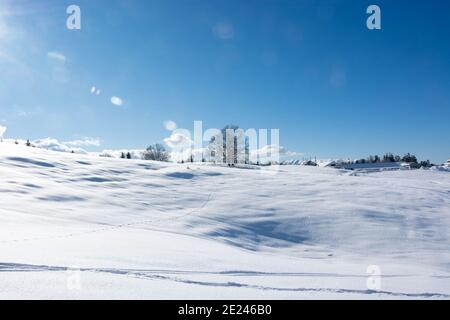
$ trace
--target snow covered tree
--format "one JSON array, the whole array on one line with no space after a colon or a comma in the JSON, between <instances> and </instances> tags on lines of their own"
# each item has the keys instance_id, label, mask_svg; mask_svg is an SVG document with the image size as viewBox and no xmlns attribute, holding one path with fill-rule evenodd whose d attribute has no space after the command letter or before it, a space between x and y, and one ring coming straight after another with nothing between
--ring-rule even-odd
<instances>
[{"instance_id":1,"label":"snow covered tree","mask_svg":"<svg viewBox=\"0 0 450 320\"><path fill-rule=\"evenodd\" d=\"M229 164L246 163L248 162L249 148L248 140L245 135L244 131L235 125L226 125L221 131L221 133L211 138L208 148L211 156L215 161Z\"/></svg>"},{"instance_id":2,"label":"snow covered tree","mask_svg":"<svg viewBox=\"0 0 450 320\"><path fill-rule=\"evenodd\" d=\"M166 150L163 145L159 144L157 144L149 146L143 154L143 159L146 160L161 161L165 162L169 161L169 154Z\"/></svg>"},{"instance_id":3,"label":"snow covered tree","mask_svg":"<svg viewBox=\"0 0 450 320\"><path fill-rule=\"evenodd\" d=\"M128 159L132 159L131 153L129 152L127 152L126 157Z\"/></svg>"}]
</instances>

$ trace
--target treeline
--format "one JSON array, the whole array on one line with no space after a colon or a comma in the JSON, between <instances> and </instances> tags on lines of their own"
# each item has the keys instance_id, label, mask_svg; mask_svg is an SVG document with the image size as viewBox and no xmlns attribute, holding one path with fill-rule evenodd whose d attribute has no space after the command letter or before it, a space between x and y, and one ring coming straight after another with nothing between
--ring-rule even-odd
<instances>
[{"instance_id":1,"label":"treeline","mask_svg":"<svg viewBox=\"0 0 450 320\"><path fill-rule=\"evenodd\" d=\"M387 153L381 157L377 155L371 155L364 159L360 159L351 163L361 164L368 163L383 163L402 162L410 164L410 168L419 168L423 167L428 168L434 165L428 160L423 161L419 161L415 155L408 153L403 156L395 155L391 153Z\"/></svg>"}]
</instances>

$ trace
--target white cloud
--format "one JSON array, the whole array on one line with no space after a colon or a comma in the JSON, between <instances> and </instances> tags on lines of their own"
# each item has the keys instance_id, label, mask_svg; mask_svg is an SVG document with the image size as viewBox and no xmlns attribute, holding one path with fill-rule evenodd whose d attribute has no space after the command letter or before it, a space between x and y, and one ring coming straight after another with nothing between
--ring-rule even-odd
<instances>
[{"instance_id":1,"label":"white cloud","mask_svg":"<svg viewBox=\"0 0 450 320\"><path fill-rule=\"evenodd\" d=\"M117 106L121 106L123 105L123 101L120 97L114 96L111 99L111 103Z\"/></svg>"},{"instance_id":2,"label":"white cloud","mask_svg":"<svg viewBox=\"0 0 450 320\"><path fill-rule=\"evenodd\" d=\"M0 138L3 138L3 136L7 129L7 127L3 126L0 125Z\"/></svg>"},{"instance_id":3,"label":"white cloud","mask_svg":"<svg viewBox=\"0 0 450 320\"><path fill-rule=\"evenodd\" d=\"M267 145L255 150L250 150L250 156L255 158L257 157L261 159L262 158L268 158L276 154L280 154L280 155L284 152L284 148L274 144L272 145Z\"/></svg>"},{"instance_id":4,"label":"white cloud","mask_svg":"<svg viewBox=\"0 0 450 320\"><path fill-rule=\"evenodd\" d=\"M83 154L90 154L85 150L79 147L81 146L87 146L95 144L98 142L94 139L87 138L83 140L68 142L60 142L56 139L48 137L50 138L46 138L30 141L33 147L43 149L60 152ZM2 140L6 143L24 145L27 143L27 140L19 139L13 139L8 139ZM1 132L1 127L0 128L0 134ZM5 130L7 129L3 127Z\"/></svg>"},{"instance_id":5,"label":"white cloud","mask_svg":"<svg viewBox=\"0 0 450 320\"><path fill-rule=\"evenodd\" d=\"M261 163L269 162L273 160L278 160L282 161L302 156L304 154L297 152L288 150L287 148L277 145L273 144L264 146L259 149L255 150L250 150L250 154L251 158L255 159L259 159ZM278 153L279 159L273 159Z\"/></svg>"},{"instance_id":6,"label":"white cloud","mask_svg":"<svg viewBox=\"0 0 450 320\"><path fill-rule=\"evenodd\" d=\"M175 122L171 120L168 120L164 122L164 126L166 130L171 131L173 131L177 129L177 125L176 122Z\"/></svg>"},{"instance_id":7,"label":"white cloud","mask_svg":"<svg viewBox=\"0 0 450 320\"><path fill-rule=\"evenodd\" d=\"M214 25L213 30L213 34L218 38L222 40L232 40L234 37L234 29L231 23L225 22L219 22Z\"/></svg>"},{"instance_id":8,"label":"white cloud","mask_svg":"<svg viewBox=\"0 0 450 320\"><path fill-rule=\"evenodd\" d=\"M91 89L91 93L94 94L96 92L96 88L94 85Z\"/></svg>"},{"instance_id":9,"label":"white cloud","mask_svg":"<svg viewBox=\"0 0 450 320\"><path fill-rule=\"evenodd\" d=\"M170 148L175 149L180 149L189 148L192 146L193 142L189 137L183 134L179 133L174 133L168 138L164 139L164 141Z\"/></svg>"},{"instance_id":10,"label":"white cloud","mask_svg":"<svg viewBox=\"0 0 450 320\"><path fill-rule=\"evenodd\" d=\"M84 150L80 148L73 148L65 144L60 142L56 139L50 138L44 138L46 139L41 139L31 142L35 147L39 148L44 149L61 152L69 152L69 153L73 151L75 153L87 154L88 153Z\"/></svg>"},{"instance_id":11,"label":"white cloud","mask_svg":"<svg viewBox=\"0 0 450 320\"><path fill-rule=\"evenodd\" d=\"M66 56L63 54L59 52L53 51L47 53L48 58L63 63L67 62L66 61Z\"/></svg>"},{"instance_id":12,"label":"white cloud","mask_svg":"<svg viewBox=\"0 0 450 320\"><path fill-rule=\"evenodd\" d=\"M63 142L63 144L65 144L68 146L74 146L78 147L87 146L96 146L96 147L100 146L100 141L99 139L86 137L86 138L81 139L72 141Z\"/></svg>"},{"instance_id":13,"label":"white cloud","mask_svg":"<svg viewBox=\"0 0 450 320\"><path fill-rule=\"evenodd\" d=\"M164 139L164 143L170 148L170 160L177 162L184 160L185 161L189 159L191 155L202 154L203 149L199 149L197 150L193 148L193 142L188 131L183 129L183 130L178 129L173 132L170 137Z\"/></svg>"}]
</instances>

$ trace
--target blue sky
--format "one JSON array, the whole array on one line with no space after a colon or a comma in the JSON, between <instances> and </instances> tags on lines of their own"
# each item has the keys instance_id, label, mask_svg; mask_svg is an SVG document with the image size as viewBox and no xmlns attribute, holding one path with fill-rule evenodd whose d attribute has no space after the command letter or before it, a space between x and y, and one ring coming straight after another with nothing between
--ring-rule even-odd
<instances>
[{"instance_id":1,"label":"blue sky","mask_svg":"<svg viewBox=\"0 0 450 320\"><path fill-rule=\"evenodd\" d=\"M143 148L151 143L161 141L170 134L163 126L164 121L173 119L180 127L192 129L193 120L202 120L205 128L220 128L229 123L237 124L244 128L279 128L281 144L290 150L321 158L353 158L388 152L400 154L410 152L440 164L450 157L450 4L446 1L354 1L184 0L97 0L93 1L29 0L0 1L0 125L8 127L6 136L35 139L53 137L63 141L92 137L100 139L101 145L96 149ZM80 5L82 13L82 30L66 29L66 7L71 4ZM382 30L368 30L366 8L371 4L379 5L382 12ZM110 103L114 95L124 100L120 107ZM91 93L92 85L101 90L99 95Z\"/></svg>"}]
</instances>

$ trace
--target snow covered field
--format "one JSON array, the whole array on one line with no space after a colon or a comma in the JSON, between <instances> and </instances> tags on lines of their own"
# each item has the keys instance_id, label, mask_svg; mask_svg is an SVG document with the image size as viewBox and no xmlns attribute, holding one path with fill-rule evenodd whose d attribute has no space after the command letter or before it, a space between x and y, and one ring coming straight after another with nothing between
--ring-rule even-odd
<instances>
[{"instance_id":1,"label":"snow covered field","mask_svg":"<svg viewBox=\"0 0 450 320\"><path fill-rule=\"evenodd\" d=\"M99 298L128 299L266 299L367 299L450 298L450 173L443 171L400 171L353 175L334 169L283 165L275 175L256 168L239 169L200 164L182 165L133 160L124 160L55 152L0 142L0 298L95 299ZM368 269L381 271L380 290L374 291L367 286L375 280L367 273Z\"/></svg>"}]
</instances>

